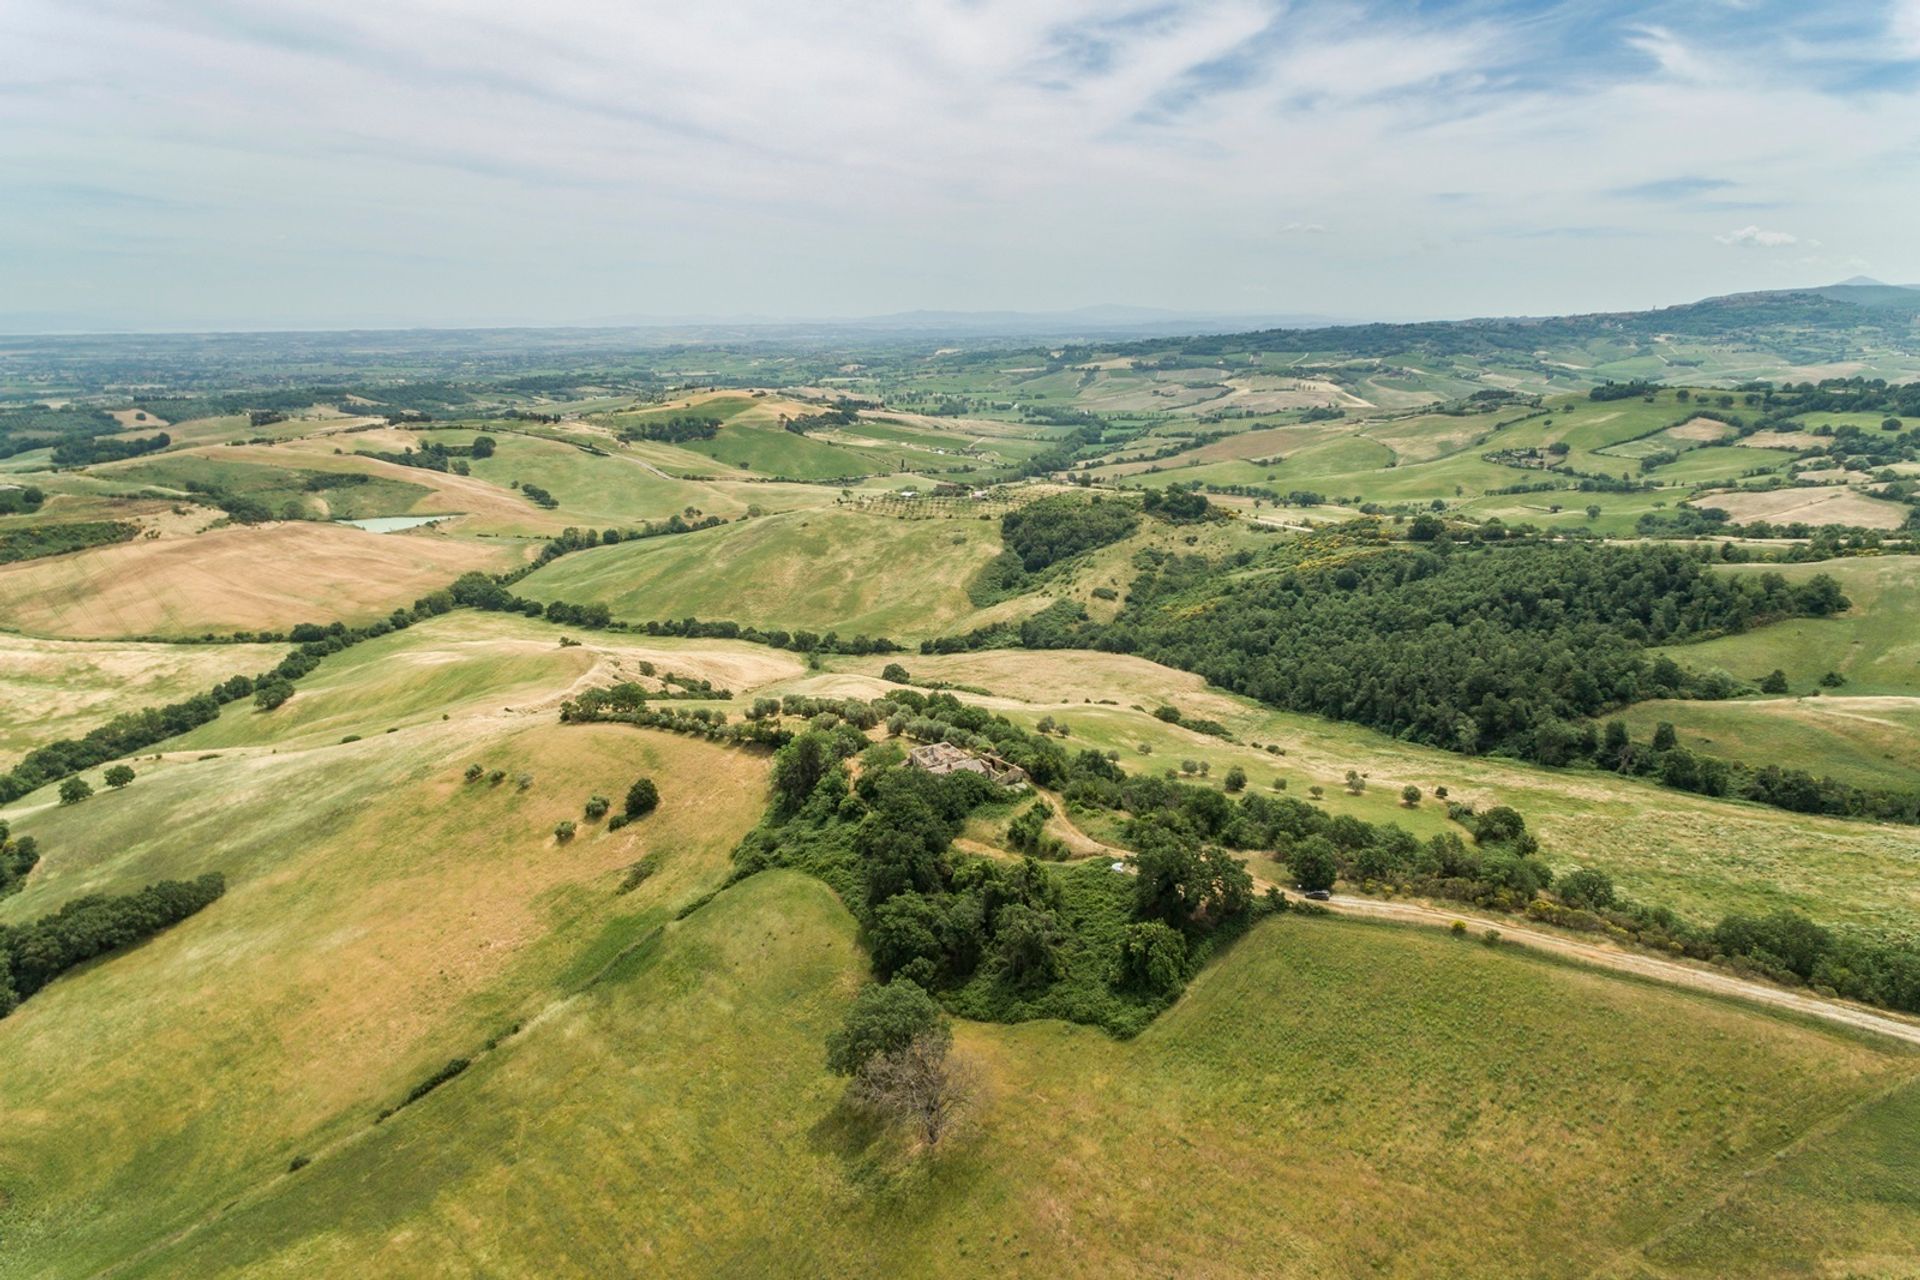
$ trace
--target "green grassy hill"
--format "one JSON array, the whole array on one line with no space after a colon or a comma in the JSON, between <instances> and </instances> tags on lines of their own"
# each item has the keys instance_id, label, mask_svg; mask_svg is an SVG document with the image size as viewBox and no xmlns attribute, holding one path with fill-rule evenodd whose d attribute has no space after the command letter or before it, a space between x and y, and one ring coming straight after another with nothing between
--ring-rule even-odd
<instances>
[{"instance_id":1,"label":"green grassy hill","mask_svg":"<svg viewBox=\"0 0 1920 1280\"><path fill-rule=\"evenodd\" d=\"M1786 672L1793 693L1811 693L1826 672L1837 672L1848 680L1841 692L1848 694L1920 694L1920 630L1913 621L1920 616L1920 557L1883 556L1793 565L1730 566L1726 572L1778 572L1795 583L1823 573L1835 577L1854 606L1844 614L1833 618L1787 620L1737 635L1666 650L1679 662L1699 669L1721 669L1753 681L1777 668Z\"/></svg>"},{"instance_id":2,"label":"green grassy hill","mask_svg":"<svg viewBox=\"0 0 1920 1280\"><path fill-rule=\"evenodd\" d=\"M958 1043L984 1082L977 1111L935 1156L913 1163L837 1104L838 1084L821 1069L819 1042L847 1005L863 967L848 918L822 886L791 873L767 873L732 889L483 1056L470 1071L382 1125L341 1140L297 1173L272 1173L136 1261L126 1274L275 1275L374 1267L388 1276L496 1271L595 1276L642 1266L674 1274L1164 1274L1208 1255L1210 1274L1588 1274L1714 1207L1723 1187L1800 1137L1841 1176L1869 1177L1888 1157L1835 1145L1820 1128L1859 1114L1916 1070L1913 1058L1727 1006L1426 934L1323 921L1263 925L1195 985L1189 997L1132 1044L1061 1024L962 1028ZM1886 1203L1860 1233L1907 1257L1920 1206ZM1785 1229L1811 1258L1826 1255L1817 1220L1803 1216ZM1843 1213L1848 1194L1836 1188L1817 1203Z\"/></svg>"},{"instance_id":3,"label":"green grassy hill","mask_svg":"<svg viewBox=\"0 0 1920 1280\"><path fill-rule=\"evenodd\" d=\"M964 587L973 574L999 550L996 524L972 520L901 521L846 510L826 509L769 516L684 536L625 543L569 555L523 580L516 589L532 599L608 603L616 618L638 621L700 616L773 627L903 637L938 634L971 608Z\"/></svg>"},{"instance_id":4,"label":"green grassy hill","mask_svg":"<svg viewBox=\"0 0 1920 1280\"><path fill-rule=\"evenodd\" d=\"M1764 698L1719 702L1661 700L1637 704L1621 715L1636 739L1646 742L1660 722L1674 724L1680 744L1698 752L1759 766L1785 763L1867 788L1903 791L1920 790L1920 697L1826 697Z\"/></svg>"}]
</instances>

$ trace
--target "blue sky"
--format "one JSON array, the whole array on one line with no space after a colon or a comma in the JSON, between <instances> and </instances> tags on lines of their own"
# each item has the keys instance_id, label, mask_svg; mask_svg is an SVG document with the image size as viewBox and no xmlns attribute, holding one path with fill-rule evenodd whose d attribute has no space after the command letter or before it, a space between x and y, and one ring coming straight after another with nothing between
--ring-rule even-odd
<instances>
[{"instance_id":1,"label":"blue sky","mask_svg":"<svg viewBox=\"0 0 1920 1280\"><path fill-rule=\"evenodd\" d=\"M1051 309L1113 302L1197 310L1397 317L1558 312L1636 307L1860 275L1920 282L1920 0L1812 5L1761 0L1367 3L1266 0L709 0L699 5L617 0L12 0L0 9L0 327L174 328L591 322L648 315L867 315L914 308Z\"/></svg>"}]
</instances>

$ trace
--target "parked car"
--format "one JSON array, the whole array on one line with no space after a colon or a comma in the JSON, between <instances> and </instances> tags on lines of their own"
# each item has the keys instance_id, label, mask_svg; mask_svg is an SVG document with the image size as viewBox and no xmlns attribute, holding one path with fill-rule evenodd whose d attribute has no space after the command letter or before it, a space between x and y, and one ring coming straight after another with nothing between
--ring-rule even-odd
<instances>
[{"instance_id":1,"label":"parked car","mask_svg":"<svg viewBox=\"0 0 1920 1280\"><path fill-rule=\"evenodd\" d=\"M1304 892L1304 898L1311 901L1328 901L1332 897L1330 890L1320 889L1316 889Z\"/></svg>"}]
</instances>

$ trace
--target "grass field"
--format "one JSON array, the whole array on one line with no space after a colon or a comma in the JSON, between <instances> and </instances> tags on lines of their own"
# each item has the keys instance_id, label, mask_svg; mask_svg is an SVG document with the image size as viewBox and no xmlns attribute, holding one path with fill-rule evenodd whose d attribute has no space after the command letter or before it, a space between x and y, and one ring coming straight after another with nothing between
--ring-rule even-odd
<instances>
[{"instance_id":1,"label":"grass field","mask_svg":"<svg viewBox=\"0 0 1920 1280\"><path fill-rule=\"evenodd\" d=\"M7 1238L0 1274L88 1273L168 1235L286 1168L292 1157L355 1138L432 1069L556 1005L616 953L725 876L728 851L759 811L763 758L624 727L562 727L549 715L498 722L469 714L381 735L370 711L364 741L343 745L180 752L145 761L133 786L63 809L31 796L7 815L46 852L25 890L0 906L0 919L18 921L89 891L125 891L158 877L224 871L230 892L213 908L129 954L65 977L0 1024L0 1106L10 1119L0 1139L0 1221ZM550 832L596 792L616 797L641 772L659 779L660 811L615 835L590 822L564 846ZM530 789L460 782L469 761L534 776ZM630 895L615 892L625 867L651 853L659 871Z\"/></svg>"},{"instance_id":2,"label":"grass field","mask_svg":"<svg viewBox=\"0 0 1920 1280\"><path fill-rule=\"evenodd\" d=\"M1795 583L1823 573L1835 577L1854 606L1845 614L1833 618L1787 620L1737 635L1666 650L1680 663L1702 669L1721 669L1754 681L1776 668L1784 670L1793 693L1811 693L1826 672L1837 672L1848 681L1841 694L1920 694L1920 558L1885 556L1785 566L1731 566L1725 572L1778 572Z\"/></svg>"},{"instance_id":3,"label":"grass field","mask_svg":"<svg viewBox=\"0 0 1920 1280\"><path fill-rule=\"evenodd\" d=\"M309 477L323 480L346 469L302 468L297 455L284 451L276 463L197 454L171 454L115 465L104 473L123 482L172 490L188 497L187 484L194 481L259 501L277 516L300 519L352 519L407 514L432 492L429 486L380 474L316 491L307 487ZM214 452L231 456L233 449Z\"/></svg>"},{"instance_id":4,"label":"grass field","mask_svg":"<svg viewBox=\"0 0 1920 1280\"><path fill-rule=\"evenodd\" d=\"M12 766L24 752L57 739L79 736L122 712L180 701L203 692L220 681L237 674L252 675L271 667L287 653L287 645L228 645L204 646L43 640L0 634L0 770Z\"/></svg>"},{"instance_id":5,"label":"grass field","mask_svg":"<svg viewBox=\"0 0 1920 1280\"><path fill-rule=\"evenodd\" d=\"M530 505L518 527L501 526L504 532L545 531L557 526L628 527L650 520L662 520L689 507L721 514L733 514L745 508L734 502L715 503L714 490L701 484L673 478L621 456L596 456L564 443L517 435L495 434L496 450L492 457L471 461L471 474L506 490L516 482L532 483L550 492L560 505L549 512ZM476 431L437 431L421 434L423 439L467 445Z\"/></svg>"},{"instance_id":6,"label":"grass field","mask_svg":"<svg viewBox=\"0 0 1920 1280\"><path fill-rule=\"evenodd\" d=\"M1638 704L1622 715L1637 740L1649 740L1659 721L1674 724L1680 744L1704 753L1754 765L1783 764L1834 777L1862 787L1908 791L1920 790L1920 697L1823 697L1744 699L1730 702L1656 701Z\"/></svg>"},{"instance_id":7,"label":"grass field","mask_svg":"<svg viewBox=\"0 0 1920 1280\"><path fill-rule=\"evenodd\" d=\"M792 873L768 873L739 886L616 965L604 982L552 1008L461 1077L379 1128L338 1143L296 1175L265 1171L227 1209L138 1261L127 1274L284 1275L371 1268L385 1275L543 1273L978 1275L1342 1274L1581 1275L1625 1257L1713 1203L1724 1185L1823 1123L1846 1122L1916 1070L1915 1059L1734 1007L1430 935L1321 920L1263 925L1196 982L1185 1000L1132 1044L1056 1023L962 1028L958 1042L984 1079L979 1109L934 1157L913 1164L837 1105L838 1084L820 1068L820 1040L844 1008L864 968L848 918L822 886ZM1907 1260L1920 1213L1909 1203L1879 1206L1880 1238ZM1885 1158L1816 1138L1807 1149L1858 1182ZM1815 1219L1788 1225L1792 1243L1817 1260L1827 1254Z\"/></svg>"},{"instance_id":8,"label":"grass field","mask_svg":"<svg viewBox=\"0 0 1920 1280\"><path fill-rule=\"evenodd\" d=\"M644 620L695 616L851 635L921 636L939 633L971 608L964 589L969 578L999 550L997 525L975 520L897 521L836 508L774 515L688 535L619 544L569 555L523 580L516 590L533 599L608 603L617 619Z\"/></svg>"},{"instance_id":9,"label":"grass field","mask_svg":"<svg viewBox=\"0 0 1920 1280\"><path fill-rule=\"evenodd\" d=\"M285 627L304 620L366 621L445 586L466 569L503 570L516 562L519 547L430 535L380 535L332 524L294 522L221 528L200 535L146 539L0 567L0 625L37 635L82 638L191 635Z\"/></svg>"}]
</instances>

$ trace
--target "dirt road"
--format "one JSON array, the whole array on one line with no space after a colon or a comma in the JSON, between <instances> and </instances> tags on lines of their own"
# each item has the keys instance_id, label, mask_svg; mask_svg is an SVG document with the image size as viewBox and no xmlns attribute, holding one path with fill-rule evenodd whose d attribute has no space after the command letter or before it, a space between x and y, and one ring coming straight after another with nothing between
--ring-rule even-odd
<instances>
[{"instance_id":1,"label":"dirt road","mask_svg":"<svg viewBox=\"0 0 1920 1280\"><path fill-rule=\"evenodd\" d=\"M1701 964L1615 948L1528 926L1512 918L1489 917L1415 903L1341 894L1321 904L1337 914L1447 929L1458 920L1480 935L1488 929L1499 930L1501 941L1526 946L1599 967L1677 986L1753 1002L1920 1045L1920 1021L1728 974ZM1095 839L1074 824L1060 795L1040 792L1056 809L1047 829L1064 839L1077 856L1098 855L1124 861L1130 853ZM1275 883L1258 862L1248 864L1259 886Z\"/></svg>"},{"instance_id":2,"label":"dirt road","mask_svg":"<svg viewBox=\"0 0 1920 1280\"><path fill-rule=\"evenodd\" d=\"M1920 1022L1736 976L1698 964L1594 944L1517 924L1513 919L1473 915L1414 903L1339 895L1322 904L1339 914L1448 928L1457 919L1479 934L1490 928L1499 931L1502 942L1517 943L1600 967L1679 986L1758 1003L1920 1045Z\"/></svg>"}]
</instances>

